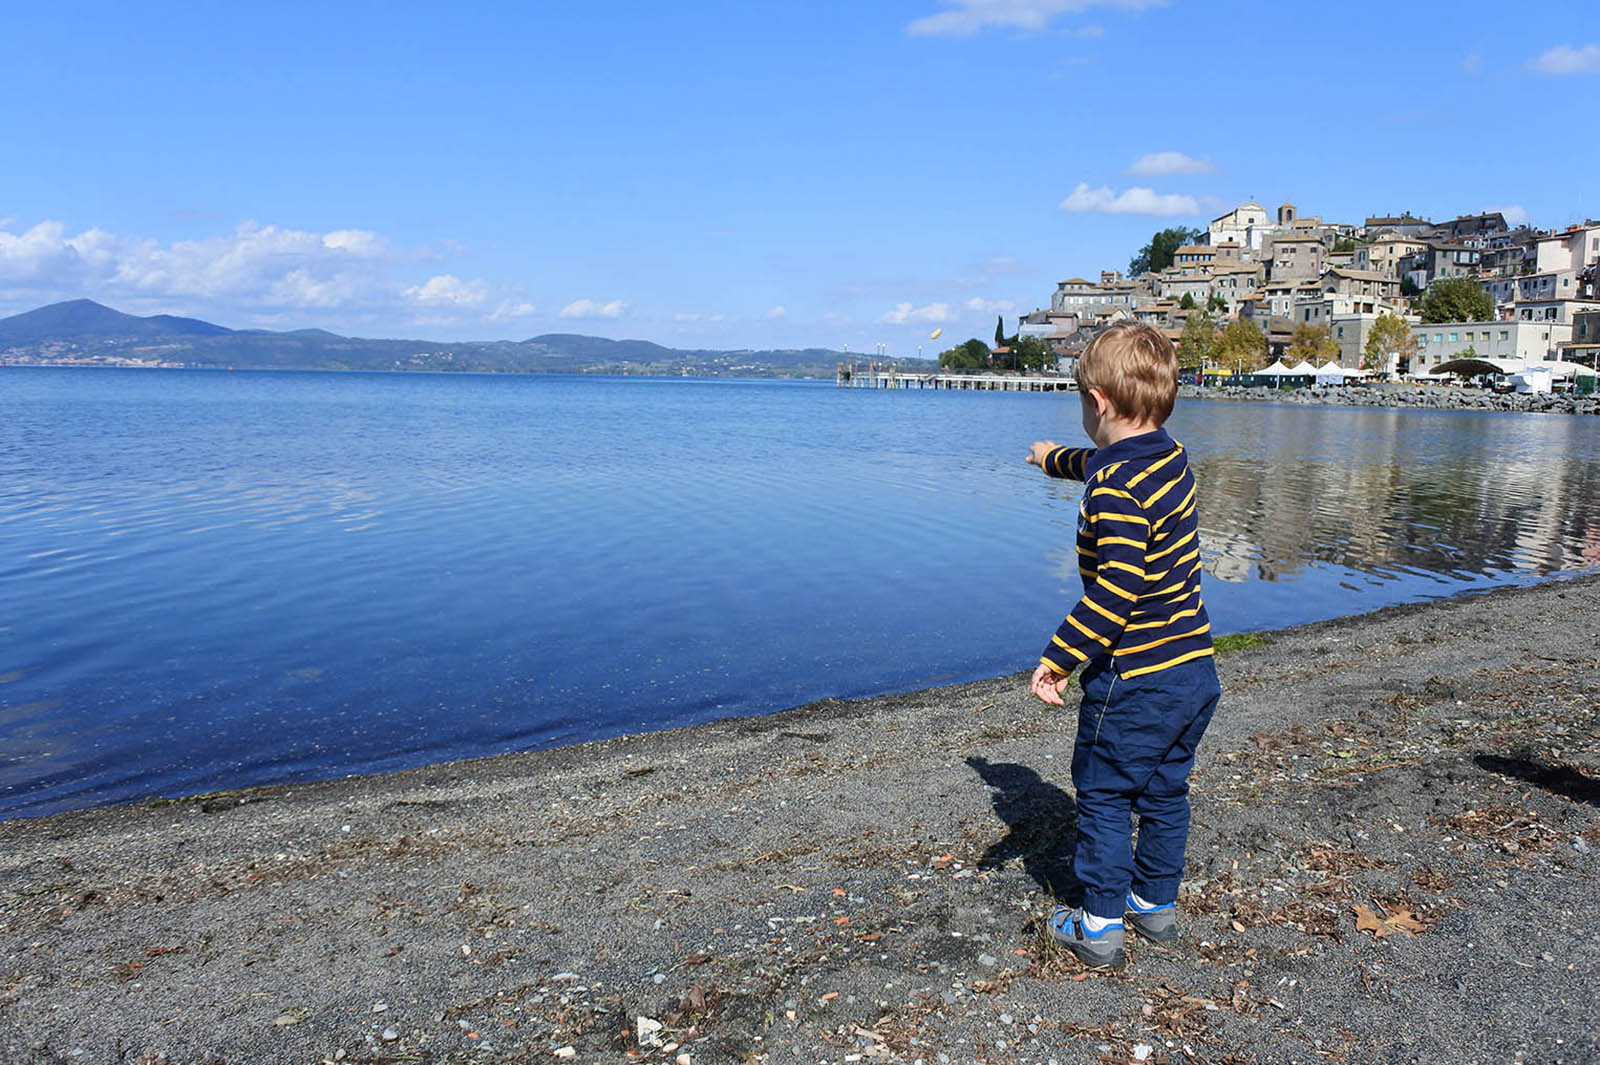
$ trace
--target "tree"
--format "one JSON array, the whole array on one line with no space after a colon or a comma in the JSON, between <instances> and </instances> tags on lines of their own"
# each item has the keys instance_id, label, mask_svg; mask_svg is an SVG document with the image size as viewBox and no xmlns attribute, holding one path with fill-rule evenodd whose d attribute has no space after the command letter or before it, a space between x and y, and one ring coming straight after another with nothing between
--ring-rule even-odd
<instances>
[{"instance_id":1,"label":"tree","mask_svg":"<svg viewBox=\"0 0 1600 1065\"><path fill-rule=\"evenodd\" d=\"M1402 366L1407 366L1417 347L1417 340L1411 333L1409 324L1397 316L1386 313L1378 317L1365 341L1362 369L1374 372L1380 372L1386 369L1388 358L1392 354L1398 357Z\"/></svg>"},{"instance_id":2,"label":"tree","mask_svg":"<svg viewBox=\"0 0 1600 1065\"><path fill-rule=\"evenodd\" d=\"M1295 327L1287 354L1287 361L1294 363L1307 360L1315 365L1339 357L1340 348L1326 325L1312 325L1308 323L1301 323Z\"/></svg>"},{"instance_id":3,"label":"tree","mask_svg":"<svg viewBox=\"0 0 1600 1065\"><path fill-rule=\"evenodd\" d=\"M1493 297L1475 279L1463 277L1438 280L1431 284L1423 295L1420 307L1421 321L1426 324L1443 322L1482 321L1492 320L1495 308Z\"/></svg>"},{"instance_id":4,"label":"tree","mask_svg":"<svg viewBox=\"0 0 1600 1065\"><path fill-rule=\"evenodd\" d=\"M1178 305L1180 309L1193 311L1199 308L1198 304L1191 293L1187 291L1183 293Z\"/></svg>"},{"instance_id":5,"label":"tree","mask_svg":"<svg viewBox=\"0 0 1600 1065\"><path fill-rule=\"evenodd\" d=\"M1005 346L1005 339L1002 316L997 315L997 319L994 337L995 347Z\"/></svg>"},{"instance_id":6,"label":"tree","mask_svg":"<svg viewBox=\"0 0 1600 1065\"><path fill-rule=\"evenodd\" d=\"M1154 234L1149 242L1129 262L1129 276L1137 277L1150 272L1158 272L1172 265L1177 249L1181 246L1194 242L1204 235L1204 231L1179 226L1164 229Z\"/></svg>"},{"instance_id":7,"label":"tree","mask_svg":"<svg viewBox=\"0 0 1600 1065\"><path fill-rule=\"evenodd\" d=\"M1226 313L1229 309L1229 305L1227 299L1218 293L1212 292L1208 298L1206 308L1208 312Z\"/></svg>"},{"instance_id":8,"label":"tree","mask_svg":"<svg viewBox=\"0 0 1600 1065\"><path fill-rule=\"evenodd\" d=\"M942 369L980 369L989 366L990 348L980 340L973 338L940 353L939 364Z\"/></svg>"},{"instance_id":9,"label":"tree","mask_svg":"<svg viewBox=\"0 0 1600 1065\"><path fill-rule=\"evenodd\" d=\"M1214 352L1217 336L1215 323L1209 315L1202 313L1190 316L1178 341L1177 350L1180 368L1184 370L1201 369Z\"/></svg>"},{"instance_id":10,"label":"tree","mask_svg":"<svg viewBox=\"0 0 1600 1065\"><path fill-rule=\"evenodd\" d=\"M1422 291L1409 276L1405 276L1400 279L1400 293L1402 297L1409 299L1415 298L1420 295Z\"/></svg>"},{"instance_id":11,"label":"tree","mask_svg":"<svg viewBox=\"0 0 1600 1065\"><path fill-rule=\"evenodd\" d=\"M1023 336L1015 339L1012 344L1013 355L1018 366L1023 369L1038 371L1055 364L1055 356L1048 343L1040 338L1032 336Z\"/></svg>"},{"instance_id":12,"label":"tree","mask_svg":"<svg viewBox=\"0 0 1600 1065\"><path fill-rule=\"evenodd\" d=\"M1336 240L1331 250L1335 254L1345 253L1348 252L1353 253L1355 249L1355 241L1351 238L1342 238Z\"/></svg>"},{"instance_id":13,"label":"tree","mask_svg":"<svg viewBox=\"0 0 1600 1065\"><path fill-rule=\"evenodd\" d=\"M1266 339L1261 330L1253 323L1246 319L1236 319L1227 325L1218 338L1214 351L1215 358L1223 364L1236 367L1240 372L1249 373L1262 367L1266 360Z\"/></svg>"}]
</instances>

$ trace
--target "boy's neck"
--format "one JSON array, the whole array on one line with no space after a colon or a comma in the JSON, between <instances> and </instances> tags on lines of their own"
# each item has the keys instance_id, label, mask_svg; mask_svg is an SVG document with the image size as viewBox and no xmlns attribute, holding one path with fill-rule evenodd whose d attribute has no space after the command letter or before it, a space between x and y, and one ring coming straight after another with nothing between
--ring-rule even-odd
<instances>
[{"instance_id":1,"label":"boy's neck","mask_svg":"<svg viewBox=\"0 0 1600 1065\"><path fill-rule=\"evenodd\" d=\"M1118 417L1112 417L1101 420L1094 441L1098 448L1104 449L1122 440L1135 436L1153 432L1161 428L1159 424L1147 421L1135 421Z\"/></svg>"}]
</instances>

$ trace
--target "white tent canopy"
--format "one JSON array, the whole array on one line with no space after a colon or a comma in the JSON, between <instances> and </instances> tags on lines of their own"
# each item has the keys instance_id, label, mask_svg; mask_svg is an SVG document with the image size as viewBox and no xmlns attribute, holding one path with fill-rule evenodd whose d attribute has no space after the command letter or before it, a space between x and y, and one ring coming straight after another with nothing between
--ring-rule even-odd
<instances>
[{"instance_id":1,"label":"white tent canopy","mask_svg":"<svg viewBox=\"0 0 1600 1065\"><path fill-rule=\"evenodd\" d=\"M1549 372L1557 379L1567 379L1581 374L1592 375L1596 372L1593 368L1577 363L1561 360L1523 360L1477 356L1473 360L1493 365L1503 374L1510 375L1532 370ZM1437 374L1437 369L1426 370L1428 377Z\"/></svg>"},{"instance_id":2,"label":"white tent canopy","mask_svg":"<svg viewBox=\"0 0 1600 1065\"><path fill-rule=\"evenodd\" d=\"M1318 371L1316 367L1308 361L1303 360L1298 363L1288 368L1287 372L1292 374L1303 375L1315 375Z\"/></svg>"},{"instance_id":3,"label":"white tent canopy","mask_svg":"<svg viewBox=\"0 0 1600 1065\"><path fill-rule=\"evenodd\" d=\"M1341 382L1348 377L1357 375L1353 372L1347 370L1338 363L1331 361L1323 366L1315 369L1315 376L1318 382L1328 381Z\"/></svg>"},{"instance_id":4,"label":"white tent canopy","mask_svg":"<svg viewBox=\"0 0 1600 1065\"><path fill-rule=\"evenodd\" d=\"M1256 374L1262 376L1282 376L1294 374L1300 372L1291 369L1280 359L1263 369L1256 371Z\"/></svg>"}]
</instances>

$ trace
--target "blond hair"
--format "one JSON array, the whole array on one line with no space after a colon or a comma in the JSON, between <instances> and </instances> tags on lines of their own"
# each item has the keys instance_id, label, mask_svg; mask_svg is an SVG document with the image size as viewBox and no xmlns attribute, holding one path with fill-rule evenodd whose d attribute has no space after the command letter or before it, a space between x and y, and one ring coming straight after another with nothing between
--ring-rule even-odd
<instances>
[{"instance_id":1,"label":"blond hair","mask_svg":"<svg viewBox=\"0 0 1600 1065\"><path fill-rule=\"evenodd\" d=\"M1086 393L1091 388L1100 390L1122 417L1159 426L1170 416L1176 400L1178 380L1178 361L1174 346L1164 334L1146 323L1120 322L1109 327L1097 336L1078 360L1075 377L1079 390Z\"/></svg>"}]
</instances>

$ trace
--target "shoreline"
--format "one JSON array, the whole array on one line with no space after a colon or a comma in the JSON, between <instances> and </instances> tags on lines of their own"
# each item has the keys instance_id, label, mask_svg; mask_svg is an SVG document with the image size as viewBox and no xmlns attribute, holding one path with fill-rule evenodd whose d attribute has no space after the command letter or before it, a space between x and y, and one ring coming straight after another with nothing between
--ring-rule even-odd
<instances>
[{"instance_id":1,"label":"shoreline","mask_svg":"<svg viewBox=\"0 0 1600 1065\"><path fill-rule=\"evenodd\" d=\"M825 700L782 713L375 775L0 822L0 1061L156 1063L625 1060L756 1061L995 1061L1144 1060L1369 1061L1592 1060L1600 1051L1591 1005L1600 995L1600 754L1595 706L1600 576L1485 591L1259 634L1266 643L1221 658L1225 700L1198 761L1184 939L1173 949L1136 945L1124 974L1090 974L1045 944L1031 923L1048 908L1047 889L1070 896L1070 719L1029 699L1021 675L858 701ZM1490 1029L1475 1022L1489 1002L1503 1021Z\"/></svg>"}]
</instances>

